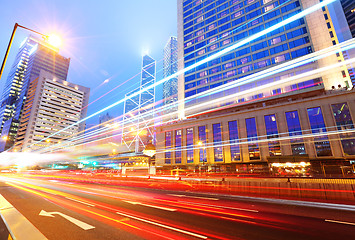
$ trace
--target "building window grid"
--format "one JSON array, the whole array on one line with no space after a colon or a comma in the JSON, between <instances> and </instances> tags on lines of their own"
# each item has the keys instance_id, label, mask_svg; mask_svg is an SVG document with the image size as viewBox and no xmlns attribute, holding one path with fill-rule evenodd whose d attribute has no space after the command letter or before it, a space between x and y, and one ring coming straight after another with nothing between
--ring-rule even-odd
<instances>
[{"instance_id":1,"label":"building window grid","mask_svg":"<svg viewBox=\"0 0 355 240\"><path fill-rule=\"evenodd\" d=\"M281 34L280 35L283 35L284 33L287 33L288 31L281 32ZM264 60L268 60L268 58L264 59ZM205 54L207 54L207 50ZM307 36L307 34L304 35ZM259 40L262 41L262 39ZM223 41L223 38L222 41ZM290 31L290 30L289 30ZM213 38L213 37L212 37Z\"/></svg>"}]
</instances>

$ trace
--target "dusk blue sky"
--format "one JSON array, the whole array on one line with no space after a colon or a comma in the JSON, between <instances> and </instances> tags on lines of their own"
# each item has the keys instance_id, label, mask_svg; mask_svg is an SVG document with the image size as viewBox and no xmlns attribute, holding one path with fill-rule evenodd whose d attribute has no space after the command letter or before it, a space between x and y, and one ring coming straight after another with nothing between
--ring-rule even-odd
<instances>
[{"instance_id":1,"label":"dusk blue sky","mask_svg":"<svg viewBox=\"0 0 355 240\"><path fill-rule=\"evenodd\" d=\"M163 49L169 37L177 35L177 8L176 0L55 0L0 0L0 58L2 62L15 21L19 24L46 34L54 32L63 37L63 45L60 52L63 56L72 58L69 70L68 81L91 88L90 103L115 87L136 75L133 79L126 84L89 106L88 115L124 97L124 94L132 89L128 89L139 82L139 74L142 62L142 52L149 49L149 55L157 60L157 79L162 79L162 67ZM9 70L20 45L29 32L19 28L16 34L13 44L0 84L1 95ZM122 114L123 110L122 104L107 112L116 117ZM98 116L86 121L91 126L98 123ZM162 93L162 87L157 87L157 99L161 99ZM108 83L102 84L107 78L111 78Z\"/></svg>"}]
</instances>

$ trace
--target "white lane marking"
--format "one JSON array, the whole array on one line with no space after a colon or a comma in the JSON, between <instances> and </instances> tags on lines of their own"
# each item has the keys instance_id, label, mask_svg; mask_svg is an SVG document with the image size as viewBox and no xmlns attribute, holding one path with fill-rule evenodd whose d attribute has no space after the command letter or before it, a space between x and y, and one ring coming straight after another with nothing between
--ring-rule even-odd
<instances>
[{"instance_id":1,"label":"white lane marking","mask_svg":"<svg viewBox=\"0 0 355 240\"><path fill-rule=\"evenodd\" d=\"M355 223L341 221L326 219L324 220L327 222L340 223L340 224L353 225L355 226Z\"/></svg>"},{"instance_id":2,"label":"white lane marking","mask_svg":"<svg viewBox=\"0 0 355 240\"><path fill-rule=\"evenodd\" d=\"M0 207L1 205L0 214L0 218L4 219L7 225L9 231L14 239L39 240L48 240L30 221L26 218L15 208L0 194Z\"/></svg>"},{"instance_id":3,"label":"white lane marking","mask_svg":"<svg viewBox=\"0 0 355 240\"><path fill-rule=\"evenodd\" d=\"M48 180L51 182L55 182L56 183L61 181L55 180Z\"/></svg>"},{"instance_id":4,"label":"white lane marking","mask_svg":"<svg viewBox=\"0 0 355 240\"><path fill-rule=\"evenodd\" d=\"M175 231L189 235L199 238L203 239L207 239L209 237L198 234L184 230L176 228L166 225L151 221L141 218L140 218L126 214L119 212L115 212L119 215L127 217L140 221L155 225L160 227Z\"/></svg>"},{"instance_id":5,"label":"white lane marking","mask_svg":"<svg viewBox=\"0 0 355 240\"><path fill-rule=\"evenodd\" d=\"M217 205L205 204L201 203L197 203L182 201L178 201L178 202L190 204L195 205L199 205L212 207L221 208L227 209L238 210L243 211L256 212L260 212L257 210L249 209L239 208L224 206Z\"/></svg>"},{"instance_id":6,"label":"white lane marking","mask_svg":"<svg viewBox=\"0 0 355 240\"><path fill-rule=\"evenodd\" d=\"M41 210L41 212L39 214L40 216L55 217L52 215L56 214L61 216L79 227L85 230L87 230L95 228L95 227L79 220L64 214L59 212L46 212L45 210Z\"/></svg>"},{"instance_id":7,"label":"white lane marking","mask_svg":"<svg viewBox=\"0 0 355 240\"><path fill-rule=\"evenodd\" d=\"M80 203L88 205L94 207L95 205L85 202L75 199L67 197L66 198Z\"/></svg>"},{"instance_id":8,"label":"white lane marking","mask_svg":"<svg viewBox=\"0 0 355 240\"><path fill-rule=\"evenodd\" d=\"M167 194L169 195L179 197L185 197L196 198L201 199L212 200L216 201L220 199L217 198L203 197L188 195L183 195L171 194Z\"/></svg>"},{"instance_id":9,"label":"white lane marking","mask_svg":"<svg viewBox=\"0 0 355 240\"><path fill-rule=\"evenodd\" d=\"M177 211L177 209L169 208L158 206L147 204L142 203L138 202L123 200L125 202L135 205L140 205L150 207L164 210L169 211Z\"/></svg>"}]
</instances>

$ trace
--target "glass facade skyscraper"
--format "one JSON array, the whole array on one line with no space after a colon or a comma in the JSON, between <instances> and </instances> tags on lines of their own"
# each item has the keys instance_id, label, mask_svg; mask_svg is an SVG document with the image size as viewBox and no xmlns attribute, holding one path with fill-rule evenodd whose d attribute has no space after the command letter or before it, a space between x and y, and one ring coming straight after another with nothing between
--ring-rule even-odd
<instances>
[{"instance_id":1,"label":"glass facade skyscraper","mask_svg":"<svg viewBox=\"0 0 355 240\"><path fill-rule=\"evenodd\" d=\"M177 72L178 68L177 60L178 61L177 54L178 56L177 47L177 37L170 37L164 49L163 73L163 78L165 78ZM177 105L173 105L176 104L178 97L177 98L178 90L178 83L177 78L173 78L163 83L163 97L164 105L170 104L164 111L165 114L177 112ZM170 119L176 118L177 116L170 115Z\"/></svg>"},{"instance_id":2,"label":"glass facade skyscraper","mask_svg":"<svg viewBox=\"0 0 355 240\"><path fill-rule=\"evenodd\" d=\"M289 77L324 66L330 62L335 63L339 60L334 55L327 60L310 63L292 71L286 71L270 77L248 83L235 88L213 94L202 94L213 89L231 82L238 81L252 74L300 57L333 45L332 35L327 31L326 24L328 18L331 23L330 14L326 15L322 11L328 11L326 6L311 15L301 18L260 37L236 49L186 72L179 79L179 100L185 99L184 110L199 103L206 102L213 102L213 106L209 105L209 108L251 101L302 89L307 89L311 91L311 87L318 87L323 84L325 88L330 89L332 85L351 86L348 74L344 73L347 79L341 78L341 70L331 76L316 77L312 79L295 81L279 88L268 89L244 96L239 99L232 99L226 102L211 101L234 93L248 90ZM273 26L299 13L305 9L320 2L315 0L308 1L302 0L178 0L178 26L179 59L183 59L180 69L190 66L217 52ZM324 22L319 22L316 26L312 19L316 16L324 18Z\"/></svg>"},{"instance_id":3,"label":"glass facade skyscraper","mask_svg":"<svg viewBox=\"0 0 355 240\"><path fill-rule=\"evenodd\" d=\"M351 32L353 38L355 38L355 1L351 0L340 0L342 6Z\"/></svg>"},{"instance_id":4,"label":"glass facade skyscraper","mask_svg":"<svg viewBox=\"0 0 355 240\"><path fill-rule=\"evenodd\" d=\"M1 101L0 115L1 133L1 137L7 136L6 145L3 141L0 145L0 152L12 146L17 133L18 128L24 102L25 101L28 87L31 81L35 80L39 76L40 70L44 70L60 78L65 80L67 77L70 59L64 57L59 54L57 49L48 44L44 41L29 35L22 43L13 65L11 69L5 85Z\"/></svg>"}]
</instances>

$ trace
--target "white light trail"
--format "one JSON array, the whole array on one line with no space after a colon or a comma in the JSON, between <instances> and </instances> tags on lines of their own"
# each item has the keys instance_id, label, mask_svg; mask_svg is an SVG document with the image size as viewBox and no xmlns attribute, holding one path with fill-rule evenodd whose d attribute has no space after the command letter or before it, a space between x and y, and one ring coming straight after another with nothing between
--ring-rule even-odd
<instances>
[{"instance_id":1,"label":"white light trail","mask_svg":"<svg viewBox=\"0 0 355 240\"><path fill-rule=\"evenodd\" d=\"M214 59L232 51L242 46L247 44L252 41L257 39L262 36L275 30L286 25L303 17L335 1L336 0L324 0L324 1L314 5L293 16L278 23L253 35L234 44L202 60L171 75L158 81L157 82L138 91L128 97L123 98L112 104L100 110L95 113L90 115L83 119L54 133L39 141L32 144L37 144L66 130L99 114L104 112L121 103L151 89L156 87L165 82L182 74Z\"/></svg>"}]
</instances>

